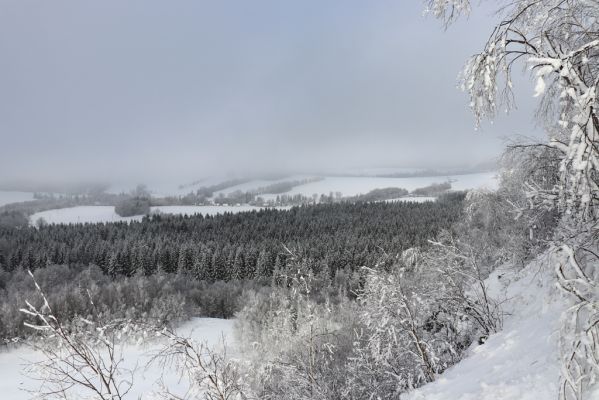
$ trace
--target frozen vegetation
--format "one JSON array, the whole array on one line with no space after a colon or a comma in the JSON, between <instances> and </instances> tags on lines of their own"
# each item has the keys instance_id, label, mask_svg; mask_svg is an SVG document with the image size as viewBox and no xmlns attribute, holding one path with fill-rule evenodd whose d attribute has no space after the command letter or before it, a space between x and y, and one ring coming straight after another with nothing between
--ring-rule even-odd
<instances>
[{"instance_id":1,"label":"frozen vegetation","mask_svg":"<svg viewBox=\"0 0 599 400\"><path fill-rule=\"evenodd\" d=\"M419 389L402 396L402 400L530 400L555 398L558 391L558 385L560 368L558 355L559 333L562 314L570 304L555 286L551 272L544 269L545 257L541 255L538 260L531 263L521 271L515 271L508 266L499 267L487 280L490 295L502 301L503 312L506 314L502 330L490 336L483 346L474 345L466 352L464 360L449 369L434 382Z\"/></svg>"},{"instance_id":2,"label":"frozen vegetation","mask_svg":"<svg viewBox=\"0 0 599 400\"><path fill-rule=\"evenodd\" d=\"M162 349L167 340L158 338L148 343L124 343L116 347L124 361L121 369L133 371L133 384L126 398L139 399L152 399L161 398L159 395L165 385L175 394L184 395L189 386L186 382L181 380L179 374L172 368L167 368L163 370L163 366L155 363L146 367L156 352ZM18 400L25 400L33 398L39 398L37 392L42 385L35 372L31 370L33 363L43 361L43 356L35 349L23 344L0 352L0 372L3 376L0 380L0 391L3 399ZM176 329L177 334L185 338L189 338L198 343L204 343L219 350L224 342L228 350L232 350L234 345L232 330L234 321L214 318L194 318ZM79 396L86 398L90 395L89 391L81 388L72 392L70 397Z\"/></svg>"},{"instance_id":3,"label":"frozen vegetation","mask_svg":"<svg viewBox=\"0 0 599 400\"><path fill-rule=\"evenodd\" d=\"M540 118L549 135L546 143L520 141L506 147L497 179L493 173L433 177L327 176L317 180L279 181L270 186L277 201L298 201L301 205L285 210L270 209L225 215L170 215L167 211L126 224L21 225L8 223L0 225L0 327L5 343L28 341L39 347L34 355L21 348L0 355L0 369L15 380L15 357L38 357L37 371L46 386L44 398L67 398L87 389L103 400L153 395L149 385L164 373L160 398L307 400L397 400L530 400L534 399L593 400L599 398L599 182L599 121L597 115L599 84L599 6L596 1L518 0L504 5L499 16L504 19L493 29L481 52L469 59L460 78L478 124L513 106L512 68L521 60L532 71ZM170 200L250 204L269 187L262 181L232 180L201 187L187 197ZM198 338L213 340L215 332L234 332L234 357L225 358L218 348L199 347L168 328L181 320L217 314L236 322L195 319L186 326L210 325ZM114 353L120 339L145 339L148 331L168 341L160 349L161 368L148 370L134 390L135 380L125 379L128 367L144 360L140 346L125 345L122 359ZM427 0L427 11L448 25L471 10L470 0ZM396 201L408 193L426 201ZM173 364L183 374L182 382L173 378ZM144 198L143 187L125 201ZM171 394L189 387L188 394Z\"/></svg>"}]
</instances>

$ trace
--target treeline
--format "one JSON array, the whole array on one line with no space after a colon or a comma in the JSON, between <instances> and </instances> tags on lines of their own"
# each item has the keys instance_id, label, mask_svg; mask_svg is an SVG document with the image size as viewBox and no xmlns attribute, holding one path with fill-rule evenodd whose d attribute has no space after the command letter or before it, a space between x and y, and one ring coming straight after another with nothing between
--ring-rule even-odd
<instances>
[{"instance_id":1,"label":"treeline","mask_svg":"<svg viewBox=\"0 0 599 400\"><path fill-rule=\"evenodd\" d=\"M411 194L418 196L438 196L450 190L452 186L450 180L442 183L433 183L427 186L413 190Z\"/></svg>"},{"instance_id":2,"label":"treeline","mask_svg":"<svg viewBox=\"0 0 599 400\"><path fill-rule=\"evenodd\" d=\"M269 209L244 213L213 216L171 216L157 215L144 218L141 222L100 224L55 225L17 228L0 227L0 268L10 272L20 268L35 270L52 264L79 265L97 265L108 276L131 276L138 273L148 276L160 271L165 273L188 272L199 280L210 281L270 277L275 270L284 268L286 264L286 247L300 251L303 257L314 261L314 270L333 276L337 270L352 270L367 265L372 266L383 252L397 253L414 246L422 246L441 229L447 229L461 214L463 194L451 194L434 203L419 204L411 203L343 203L296 207L288 211Z\"/></svg>"},{"instance_id":3,"label":"treeline","mask_svg":"<svg viewBox=\"0 0 599 400\"><path fill-rule=\"evenodd\" d=\"M365 194L355 196L350 200L357 201L365 202L372 201L376 201L389 200L398 198L406 196L409 194L408 190L402 188L390 187L388 188L375 189Z\"/></svg>"},{"instance_id":4,"label":"treeline","mask_svg":"<svg viewBox=\"0 0 599 400\"><path fill-rule=\"evenodd\" d=\"M293 189L294 187L314 182L320 181L324 178L309 178L307 179L286 181L274 183L257 189L253 192L257 195L264 194L279 194L287 192Z\"/></svg>"}]
</instances>

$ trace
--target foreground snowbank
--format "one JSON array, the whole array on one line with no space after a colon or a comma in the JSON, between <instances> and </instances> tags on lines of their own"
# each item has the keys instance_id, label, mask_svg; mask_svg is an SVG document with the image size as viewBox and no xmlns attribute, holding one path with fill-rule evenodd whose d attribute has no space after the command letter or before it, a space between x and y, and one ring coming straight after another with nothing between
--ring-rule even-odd
<instances>
[{"instance_id":1,"label":"foreground snowbank","mask_svg":"<svg viewBox=\"0 0 599 400\"><path fill-rule=\"evenodd\" d=\"M159 390L159 381L162 377L166 385L176 394L184 394L187 388L173 369L166 370L163 377L162 371L159 365L153 363L149 369L144 368L151 357L160 347L159 343L148 345L125 345L122 349L122 354L124 361L123 368L135 370L132 389L126 398L137 399L151 399L156 398L154 394ZM0 353L0 399L23 400L35 398L35 391L41 383L27 376L25 368L32 362L40 361L40 354L25 346L16 349ZM222 342L223 337L227 346L233 345L233 320L229 320L209 318L194 318L177 329L178 334L192 338L199 343L204 343L218 348Z\"/></svg>"},{"instance_id":2,"label":"foreground snowbank","mask_svg":"<svg viewBox=\"0 0 599 400\"><path fill-rule=\"evenodd\" d=\"M518 273L497 270L488 280L493 297L500 300L504 299L503 309L506 313L503 330L491 336L484 345L473 345L466 358L456 365L449 369L434 382L401 397L402 400L530 400L557 398L559 375L558 341L561 312L566 308L567 302L555 286L551 275L552 271L541 258Z\"/></svg>"}]
</instances>

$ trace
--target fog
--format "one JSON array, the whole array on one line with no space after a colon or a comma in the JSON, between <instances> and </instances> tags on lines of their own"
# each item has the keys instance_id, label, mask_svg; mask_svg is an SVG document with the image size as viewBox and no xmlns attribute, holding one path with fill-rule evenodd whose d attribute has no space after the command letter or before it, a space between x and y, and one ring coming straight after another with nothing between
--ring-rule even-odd
<instances>
[{"instance_id":1,"label":"fog","mask_svg":"<svg viewBox=\"0 0 599 400\"><path fill-rule=\"evenodd\" d=\"M145 0L61 1L4 0L0 5L0 182L135 179L141 180L166 179L182 182L223 172L272 171L305 171L382 166L435 167L470 165L491 160L500 154L506 136L538 134L530 117L534 103L527 83L516 112L476 131L466 96L457 89L457 75L467 57L483 47L495 17L485 8L446 30L434 18L424 16L420 1L250 1L161 1Z\"/></svg>"}]
</instances>

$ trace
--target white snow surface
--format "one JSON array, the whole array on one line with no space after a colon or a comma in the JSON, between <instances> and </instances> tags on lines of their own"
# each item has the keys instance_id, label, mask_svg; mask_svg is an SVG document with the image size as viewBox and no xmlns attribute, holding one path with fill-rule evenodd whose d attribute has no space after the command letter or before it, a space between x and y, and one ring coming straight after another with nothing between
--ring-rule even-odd
<instances>
[{"instance_id":1,"label":"white snow surface","mask_svg":"<svg viewBox=\"0 0 599 400\"><path fill-rule=\"evenodd\" d=\"M375 189L387 188L391 187L404 188L410 191L436 183L442 183L448 180L452 180L452 189L457 190L480 189L484 188L489 189L496 189L498 184L495 172L488 172L484 173L479 173L463 175L427 177L391 178L361 176L357 177L325 177L321 180L294 187L291 191L284 193L287 195L301 194L307 196L335 193L339 192L344 196L353 196L361 194L365 194ZM267 200L276 198L276 195L263 195L262 197Z\"/></svg>"},{"instance_id":2,"label":"white snow surface","mask_svg":"<svg viewBox=\"0 0 599 400\"><path fill-rule=\"evenodd\" d=\"M0 399L23 400L35 398L28 390L35 390L39 387L39 383L30 377L24 368L31 362L39 361L42 359L39 353L29 347L21 346L21 347L0 353ZM161 368L157 365L152 364L150 368L144 369L152 354L161 348L161 341L144 345L122 345L122 356L124 360L123 367L132 370L136 369L133 378L133 388L126 398L137 399L159 399L155 394L159 389L158 381L161 376ZM229 354L234 351L233 334L233 320L229 320L209 318L194 318L177 329L177 333L182 336L191 338L197 343L204 343L216 349L222 348L223 338ZM173 393L183 395L187 388L173 368L166 368L163 380ZM83 396L90 396L89 392L77 393Z\"/></svg>"},{"instance_id":3,"label":"white snow surface","mask_svg":"<svg viewBox=\"0 0 599 400\"><path fill-rule=\"evenodd\" d=\"M42 218L49 224L102 223L138 221L142 219L143 215L127 217L120 217L114 210L114 206L79 206L59 209L54 209L36 213L30 216L30 224L35 225L38 220ZM221 206L215 205L213 206L157 206L151 208L151 213L177 214L186 215L202 214L203 215L214 215L226 213L236 213L263 209L259 207L247 205L235 206ZM276 207L279 209L288 209L291 207Z\"/></svg>"},{"instance_id":4,"label":"white snow surface","mask_svg":"<svg viewBox=\"0 0 599 400\"><path fill-rule=\"evenodd\" d=\"M472 346L466 358L446 371L433 382L402 396L400 400L524 400L557 399L559 376L558 341L561 312L566 309L568 302L556 288L551 275L552 269L540 260L531 264L519 273L507 271L495 271L488 280L490 292L495 299L506 299L503 308L506 313L503 329L499 332L490 336L485 344Z\"/></svg>"},{"instance_id":5,"label":"white snow surface","mask_svg":"<svg viewBox=\"0 0 599 400\"><path fill-rule=\"evenodd\" d=\"M32 192L10 191L0 191L0 207L8 204L29 201L34 199Z\"/></svg>"},{"instance_id":6,"label":"white snow surface","mask_svg":"<svg viewBox=\"0 0 599 400\"><path fill-rule=\"evenodd\" d=\"M36 224L38 220L43 218L47 223L52 224L89 223L118 222L126 222L136 220L141 220L143 216L121 217L114 210L114 206L78 206L66 208L47 210L30 215L30 224Z\"/></svg>"},{"instance_id":7,"label":"white snow surface","mask_svg":"<svg viewBox=\"0 0 599 400\"><path fill-rule=\"evenodd\" d=\"M317 177L323 180L295 187L284 194L295 194L299 193L309 196L313 194L328 194L332 192L340 192L345 196L352 196L366 193L374 189L390 187L400 187L410 190L436 183L441 183L451 179L457 181L452 183L453 189L460 190L483 188L495 189L497 187L496 172L475 173L462 175L444 175L429 177L386 178L371 175L402 172L416 172L420 169L412 168L376 168L350 171L358 176L340 176L312 174L298 174L286 176L274 180L256 179L215 192L215 196L228 194L238 190L246 192L277 183L302 180ZM147 187L153 197L183 196L204 186L209 186L233 179L230 177L217 176L201 180L193 184L187 184L182 187L172 182L157 182L149 183ZM109 194L129 193L138 185L130 182L126 183L115 184L108 189ZM276 198L276 194L261 195L266 199Z\"/></svg>"}]
</instances>

